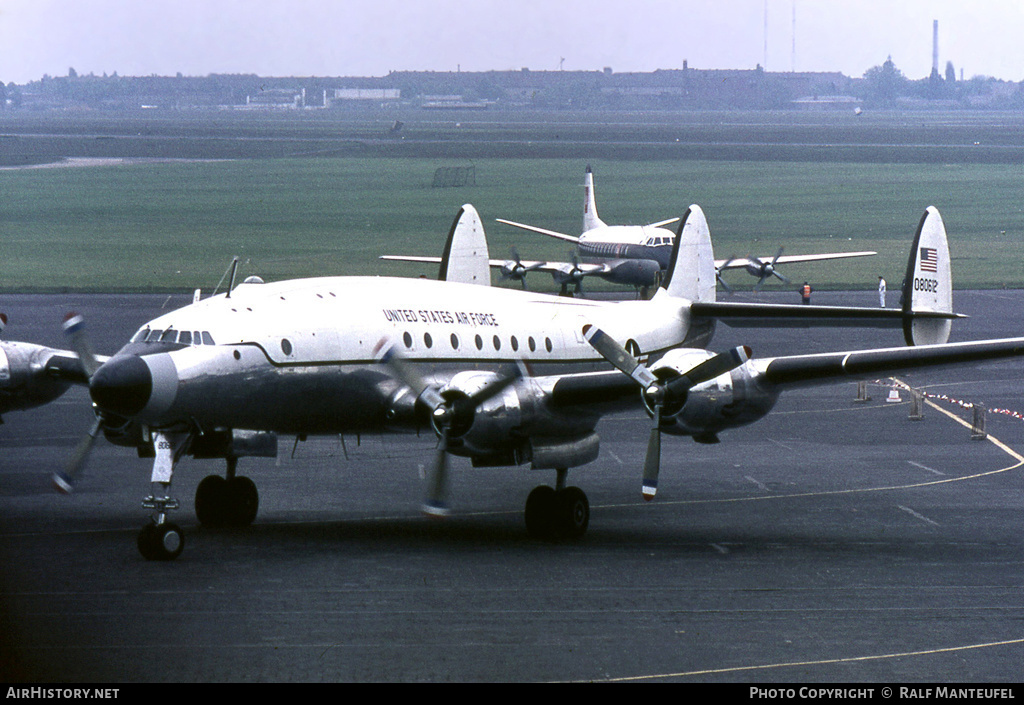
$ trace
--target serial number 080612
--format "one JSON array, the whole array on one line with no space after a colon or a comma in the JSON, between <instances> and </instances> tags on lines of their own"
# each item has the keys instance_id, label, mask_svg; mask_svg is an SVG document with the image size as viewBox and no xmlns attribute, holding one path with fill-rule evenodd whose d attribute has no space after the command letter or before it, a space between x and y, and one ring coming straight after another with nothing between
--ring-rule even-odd
<instances>
[{"instance_id":1,"label":"serial number 080612","mask_svg":"<svg viewBox=\"0 0 1024 705\"><path fill-rule=\"evenodd\" d=\"M938 288L938 281L934 279L916 278L914 280L914 290L924 292L937 292Z\"/></svg>"}]
</instances>

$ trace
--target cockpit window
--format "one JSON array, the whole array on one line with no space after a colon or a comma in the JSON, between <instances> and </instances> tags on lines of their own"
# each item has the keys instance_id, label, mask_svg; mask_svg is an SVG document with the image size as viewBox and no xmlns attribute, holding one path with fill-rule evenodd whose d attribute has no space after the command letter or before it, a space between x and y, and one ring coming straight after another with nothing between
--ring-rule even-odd
<instances>
[{"instance_id":1,"label":"cockpit window","mask_svg":"<svg viewBox=\"0 0 1024 705\"><path fill-rule=\"evenodd\" d=\"M152 330L148 328L142 328L131 339L131 343L153 343L158 342L185 345L216 345L209 331L181 331L171 328L164 330Z\"/></svg>"}]
</instances>

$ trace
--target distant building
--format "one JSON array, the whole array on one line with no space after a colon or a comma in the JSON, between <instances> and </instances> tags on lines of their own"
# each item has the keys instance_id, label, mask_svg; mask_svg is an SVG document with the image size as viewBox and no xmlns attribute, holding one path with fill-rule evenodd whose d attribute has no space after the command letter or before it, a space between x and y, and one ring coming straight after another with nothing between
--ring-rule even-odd
<instances>
[{"instance_id":1,"label":"distant building","mask_svg":"<svg viewBox=\"0 0 1024 705\"><path fill-rule=\"evenodd\" d=\"M401 98L401 90L390 88L340 88L333 90L333 96L332 101L372 101L377 102L396 101Z\"/></svg>"},{"instance_id":2,"label":"distant building","mask_svg":"<svg viewBox=\"0 0 1024 705\"><path fill-rule=\"evenodd\" d=\"M255 94L247 95L245 107L252 109L300 109L305 107L305 89L274 88L272 89L264 89Z\"/></svg>"}]
</instances>

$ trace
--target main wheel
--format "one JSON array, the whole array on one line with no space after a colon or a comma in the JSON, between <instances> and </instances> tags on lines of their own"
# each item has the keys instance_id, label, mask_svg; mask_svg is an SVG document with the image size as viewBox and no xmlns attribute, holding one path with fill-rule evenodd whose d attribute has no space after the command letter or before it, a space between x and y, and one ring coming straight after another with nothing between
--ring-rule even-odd
<instances>
[{"instance_id":1,"label":"main wheel","mask_svg":"<svg viewBox=\"0 0 1024 705\"><path fill-rule=\"evenodd\" d=\"M228 480L218 475L211 475L204 478L198 485L195 496L195 510L197 518L202 525L209 527L221 527L227 523L227 506Z\"/></svg>"},{"instance_id":2,"label":"main wheel","mask_svg":"<svg viewBox=\"0 0 1024 705\"><path fill-rule=\"evenodd\" d=\"M555 533L558 538L573 540L578 539L584 535L589 525L589 502L585 493L579 487L569 487L557 493L557 502L555 510Z\"/></svg>"},{"instance_id":3,"label":"main wheel","mask_svg":"<svg viewBox=\"0 0 1024 705\"><path fill-rule=\"evenodd\" d=\"M234 527L242 527L251 525L258 514L259 497L256 485L250 478L243 476L236 476L227 481L226 493L227 525Z\"/></svg>"},{"instance_id":4,"label":"main wheel","mask_svg":"<svg viewBox=\"0 0 1024 705\"><path fill-rule=\"evenodd\" d=\"M138 547L145 560L172 560L178 557L183 551L185 540L181 528L169 521L159 525L151 523L143 527L138 536Z\"/></svg>"},{"instance_id":5,"label":"main wheel","mask_svg":"<svg viewBox=\"0 0 1024 705\"><path fill-rule=\"evenodd\" d=\"M197 517L204 526L215 528L220 527L242 527L250 525L255 519L258 512L259 496L255 483L247 477L239 476L227 479L217 475L211 475L202 480L196 490L195 507Z\"/></svg>"},{"instance_id":6,"label":"main wheel","mask_svg":"<svg viewBox=\"0 0 1024 705\"><path fill-rule=\"evenodd\" d=\"M553 537L553 531L554 527L553 520L556 503L556 491L550 486L542 485L533 489L527 499L524 513L527 530L531 537L542 539L549 539Z\"/></svg>"}]
</instances>

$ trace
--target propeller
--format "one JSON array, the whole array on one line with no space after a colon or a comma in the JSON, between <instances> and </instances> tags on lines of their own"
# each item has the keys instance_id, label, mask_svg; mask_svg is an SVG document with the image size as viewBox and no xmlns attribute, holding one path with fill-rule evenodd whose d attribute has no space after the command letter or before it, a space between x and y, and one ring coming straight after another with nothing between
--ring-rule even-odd
<instances>
[{"instance_id":1,"label":"propeller","mask_svg":"<svg viewBox=\"0 0 1024 705\"><path fill-rule=\"evenodd\" d=\"M459 437L471 427L476 410L488 400L498 395L522 377L524 368L521 364L517 366L515 374L495 379L471 394L466 394L456 390L449 390L442 394L405 359L394 345L382 340L374 349L379 361L390 369L394 375L414 392L419 400L430 409L432 423L439 436L439 442L429 478L427 494L422 507L423 512L431 516L446 516L450 510L447 502L450 446L452 439Z\"/></svg>"},{"instance_id":2,"label":"propeller","mask_svg":"<svg viewBox=\"0 0 1024 705\"><path fill-rule=\"evenodd\" d=\"M732 295L733 290L725 281L722 275L723 273L736 258L734 257L730 257L724 262L722 266L716 269L716 278L718 282L728 294Z\"/></svg>"},{"instance_id":3,"label":"propeller","mask_svg":"<svg viewBox=\"0 0 1024 705\"><path fill-rule=\"evenodd\" d=\"M518 279L521 283L523 288L526 289L526 275L530 272L539 269L545 265L545 262L537 262L527 266L523 265L519 254L516 247L512 247L511 250L512 259L504 263L502 267L502 275L504 279Z\"/></svg>"},{"instance_id":4,"label":"propeller","mask_svg":"<svg viewBox=\"0 0 1024 705\"><path fill-rule=\"evenodd\" d=\"M643 365L617 342L601 330L591 325L583 327L584 336L593 348L616 368L633 378L642 387L644 396L653 413L653 425L650 433L643 471L642 492L645 499L649 501L656 495L660 466L661 444L661 417L664 406L682 403L692 387L727 373L743 364L750 358L751 350L745 346L738 347L710 358L677 377L670 380L659 379L651 370Z\"/></svg>"},{"instance_id":5,"label":"propeller","mask_svg":"<svg viewBox=\"0 0 1024 705\"><path fill-rule=\"evenodd\" d=\"M784 249L781 246L771 262L765 262L755 257L748 257L754 264L753 267L748 267L748 271L755 276L759 276L759 281L754 287L754 291L759 291L768 278L775 276L787 284L791 281L776 270L776 264Z\"/></svg>"},{"instance_id":6,"label":"propeller","mask_svg":"<svg viewBox=\"0 0 1024 705\"><path fill-rule=\"evenodd\" d=\"M53 473L52 480L57 490L65 494L72 492L75 480L85 465L103 426L103 417L97 414L93 427L79 443L74 454L65 466L64 470ZM87 379L91 380L100 364L91 348L85 332L84 317L76 313L69 313L64 319L63 328L73 350L77 354Z\"/></svg>"},{"instance_id":7,"label":"propeller","mask_svg":"<svg viewBox=\"0 0 1024 705\"><path fill-rule=\"evenodd\" d=\"M574 251L571 255L572 264L570 268L564 268L559 273L558 279L561 286L561 295L568 295L567 288L569 284L575 284L575 293L581 295L583 294L582 284L586 274L579 266L579 257Z\"/></svg>"}]
</instances>

